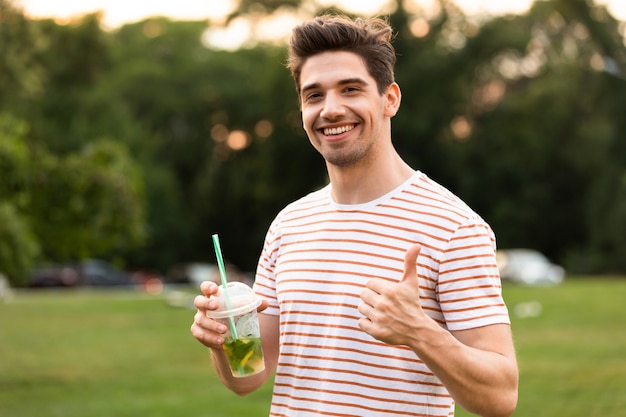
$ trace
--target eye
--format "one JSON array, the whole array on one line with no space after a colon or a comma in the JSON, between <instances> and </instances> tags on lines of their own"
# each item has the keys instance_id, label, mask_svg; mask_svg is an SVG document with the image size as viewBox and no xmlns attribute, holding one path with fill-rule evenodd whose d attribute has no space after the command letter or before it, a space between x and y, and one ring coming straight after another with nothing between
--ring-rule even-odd
<instances>
[{"instance_id":1,"label":"eye","mask_svg":"<svg viewBox=\"0 0 626 417\"><path fill-rule=\"evenodd\" d=\"M322 96L322 94L318 92L310 92L312 93L308 93L304 98L304 101L309 102L315 101L320 99Z\"/></svg>"},{"instance_id":2,"label":"eye","mask_svg":"<svg viewBox=\"0 0 626 417\"><path fill-rule=\"evenodd\" d=\"M347 94L352 94L357 93L361 91L361 88L357 86L346 86L343 91Z\"/></svg>"}]
</instances>

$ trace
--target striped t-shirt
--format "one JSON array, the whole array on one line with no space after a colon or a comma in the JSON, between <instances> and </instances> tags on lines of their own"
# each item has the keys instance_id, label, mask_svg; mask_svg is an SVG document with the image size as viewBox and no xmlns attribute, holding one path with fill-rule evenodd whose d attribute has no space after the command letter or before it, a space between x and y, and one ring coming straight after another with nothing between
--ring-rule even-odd
<instances>
[{"instance_id":1,"label":"striped t-shirt","mask_svg":"<svg viewBox=\"0 0 626 417\"><path fill-rule=\"evenodd\" d=\"M255 291L270 302L264 314L279 315L280 327L279 355L270 414L274 417L353 416L454 416L454 402L443 385L408 347L387 345L366 334L358 327L360 292L370 278L381 278L396 283L402 278L405 251L415 243L421 244L422 249L417 261L420 289L420 301L425 312L443 327L452 330L468 329L497 323L509 323L508 313L502 298L499 275L495 260L495 238L489 226L461 200L420 172L416 172L409 180L381 198L364 204L352 205L337 204L331 199L330 185L287 206L278 215L269 228L256 275Z\"/></svg>"}]
</instances>

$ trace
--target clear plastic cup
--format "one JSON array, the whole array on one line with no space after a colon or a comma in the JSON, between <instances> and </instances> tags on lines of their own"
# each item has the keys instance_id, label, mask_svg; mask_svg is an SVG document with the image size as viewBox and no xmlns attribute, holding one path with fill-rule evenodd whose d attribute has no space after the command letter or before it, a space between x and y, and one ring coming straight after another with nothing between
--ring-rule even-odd
<instances>
[{"instance_id":1,"label":"clear plastic cup","mask_svg":"<svg viewBox=\"0 0 626 417\"><path fill-rule=\"evenodd\" d=\"M250 287L240 282L229 282L227 286L231 309L229 311L223 286L219 286L218 292L215 296L219 302L219 307L215 310L206 311L207 316L227 326L228 330L225 336L224 350L229 361L233 377L244 377L256 374L265 369L257 311L257 307L261 304L261 300ZM235 327L236 338L231 330L231 326Z\"/></svg>"}]
</instances>

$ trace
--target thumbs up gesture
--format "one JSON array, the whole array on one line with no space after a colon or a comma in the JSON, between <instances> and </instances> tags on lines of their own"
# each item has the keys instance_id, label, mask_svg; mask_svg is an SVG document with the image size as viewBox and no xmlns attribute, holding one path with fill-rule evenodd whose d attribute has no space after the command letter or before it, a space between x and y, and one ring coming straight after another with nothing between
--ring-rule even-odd
<instances>
[{"instance_id":1,"label":"thumbs up gesture","mask_svg":"<svg viewBox=\"0 0 626 417\"><path fill-rule=\"evenodd\" d=\"M425 314L421 306L419 296L419 283L417 272L416 261L421 249L421 245L414 245L408 249L405 255L403 277L399 283L391 283L382 279L375 278L369 280L360 295L362 302L357 309L364 317L358 320L358 324L361 329L375 338L386 343L396 345L410 345L410 340L415 338L421 328L427 325L432 325L432 319Z\"/></svg>"}]
</instances>

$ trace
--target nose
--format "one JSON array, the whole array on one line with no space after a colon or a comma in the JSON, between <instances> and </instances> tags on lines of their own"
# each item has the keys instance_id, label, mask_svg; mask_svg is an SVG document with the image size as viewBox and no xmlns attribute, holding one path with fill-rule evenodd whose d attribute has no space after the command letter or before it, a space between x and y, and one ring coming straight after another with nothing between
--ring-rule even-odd
<instances>
[{"instance_id":1,"label":"nose","mask_svg":"<svg viewBox=\"0 0 626 417\"><path fill-rule=\"evenodd\" d=\"M328 92L325 96L323 106L320 115L323 119L332 120L337 119L345 114L345 109L342 102L340 97L337 93L333 92Z\"/></svg>"}]
</instances>

